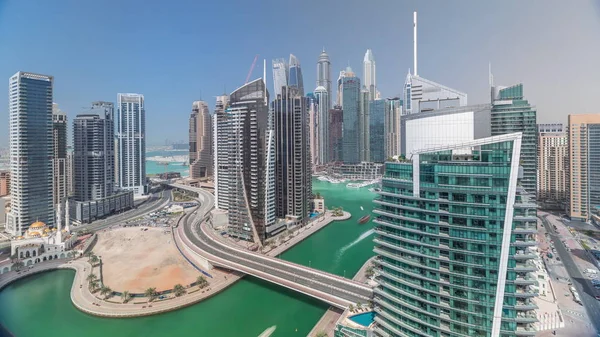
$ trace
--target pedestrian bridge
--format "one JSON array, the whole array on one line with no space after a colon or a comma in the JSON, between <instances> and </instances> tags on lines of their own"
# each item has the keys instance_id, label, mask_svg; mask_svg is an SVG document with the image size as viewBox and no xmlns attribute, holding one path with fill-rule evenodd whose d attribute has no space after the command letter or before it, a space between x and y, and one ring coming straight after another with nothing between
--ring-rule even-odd
<instances>
[{"instance_id":1,"label":"pedestrian bridge","mask_svg":"<svg viewBox=\"0 0 600 337\"><path fill-rule=\"evenodd\" d=\"M366 303L373 298L373 290L368 285L318 270L258 253L249 251L226 240L214 232L205 221L207 213L214 207L214 196L205 190L178 184L169 184L170 186L191 191L197 192L202 205L193 218L189 217L177 229L184 244L191 250L205 258L213 265L245 273L316 298L336 307L343 309L357 303Z\"/></svg>"}]
</instances>

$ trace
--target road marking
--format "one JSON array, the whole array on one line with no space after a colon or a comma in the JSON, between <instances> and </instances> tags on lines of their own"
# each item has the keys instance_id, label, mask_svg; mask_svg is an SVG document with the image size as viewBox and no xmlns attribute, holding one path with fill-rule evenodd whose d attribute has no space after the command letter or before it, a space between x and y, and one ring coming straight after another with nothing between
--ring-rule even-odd
<instances>
[{"instance_id":1,"label":"road marking","mask_svg":"<svg viewBox=\"0 0 600 337\"><path fill-rule=\"evenodd\" d=\"M585 317L585 315L579 312L578 312L571 310L567 309L566 312L579 317Z\"/></svg>"}]
</instances>

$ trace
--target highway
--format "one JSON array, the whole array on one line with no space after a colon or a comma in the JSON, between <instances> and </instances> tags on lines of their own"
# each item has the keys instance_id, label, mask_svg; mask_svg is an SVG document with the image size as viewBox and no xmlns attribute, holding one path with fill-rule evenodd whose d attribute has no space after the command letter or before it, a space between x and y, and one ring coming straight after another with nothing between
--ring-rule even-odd
<instances>
[{"instance_id":1,"label":"highway","mask_svg":"<svg viewBox=\"0 0 600 337\"><path fill-rule=\"evenodd\" d=\"M577 266L570 252L567 251L561 240L561 237L557 235L552 224L547 220L547 215L540 217L553 242L557 253L561 259L565 268L569 274L574 287L575 287L590 318L592 324L598 333L600 330L600 301L596 300L593 296L596 292L589 281L585 278Z\"/></svg>"}]
</instances>

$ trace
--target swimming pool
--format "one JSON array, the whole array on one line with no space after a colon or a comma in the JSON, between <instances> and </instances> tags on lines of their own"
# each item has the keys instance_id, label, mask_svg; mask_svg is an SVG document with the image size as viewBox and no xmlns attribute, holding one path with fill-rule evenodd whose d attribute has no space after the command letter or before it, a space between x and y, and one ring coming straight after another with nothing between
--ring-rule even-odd
<instances>
[{"instance_id":1,"label":"swimming pool","mask_svg":"<svg viewBox=\"0 0 600 337\"><path fill-rule=\"evenodd\" d=\"M351 320L356 323L366 327L370 326L373 323L375 314L374 311L369 311L371 312L367 312L347 317Z\"/></svg>"}]
</instances>

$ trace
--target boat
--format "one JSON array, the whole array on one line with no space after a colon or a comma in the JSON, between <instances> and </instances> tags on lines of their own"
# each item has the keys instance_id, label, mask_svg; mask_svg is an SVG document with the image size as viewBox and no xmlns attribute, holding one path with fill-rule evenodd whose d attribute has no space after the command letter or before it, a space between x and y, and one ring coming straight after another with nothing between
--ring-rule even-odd
<instances>
[{"instance_id":1,"label":"boat","mask_svg":"<svg viewBox=\"0 0 600 337\"><path fill-rule=\"evenodd\" d=\"M363 206L360 206L361 210L364 210Z\"/></svg>"},{"instance_id":2,"label":"boat","mask_svg":"<svg viewBox=\"0 0 600 337\"><path fill-rule=\"evenodd\" d=\"M372 215L369 214L365 215L358 220L359 225L360 224L363 224L369 221L371 217L371 216Z\"/></svg>"},{"instance_id":3,"label":"boat","mask_svg":"<svg viewBox=\"0 0 600 337\"><path fill-rule=\"evenodd\" d=\"M276 326L272 326L259 335L258 337L268 337L272 335L276 329Z\"/></svg>"}]
</instances>

